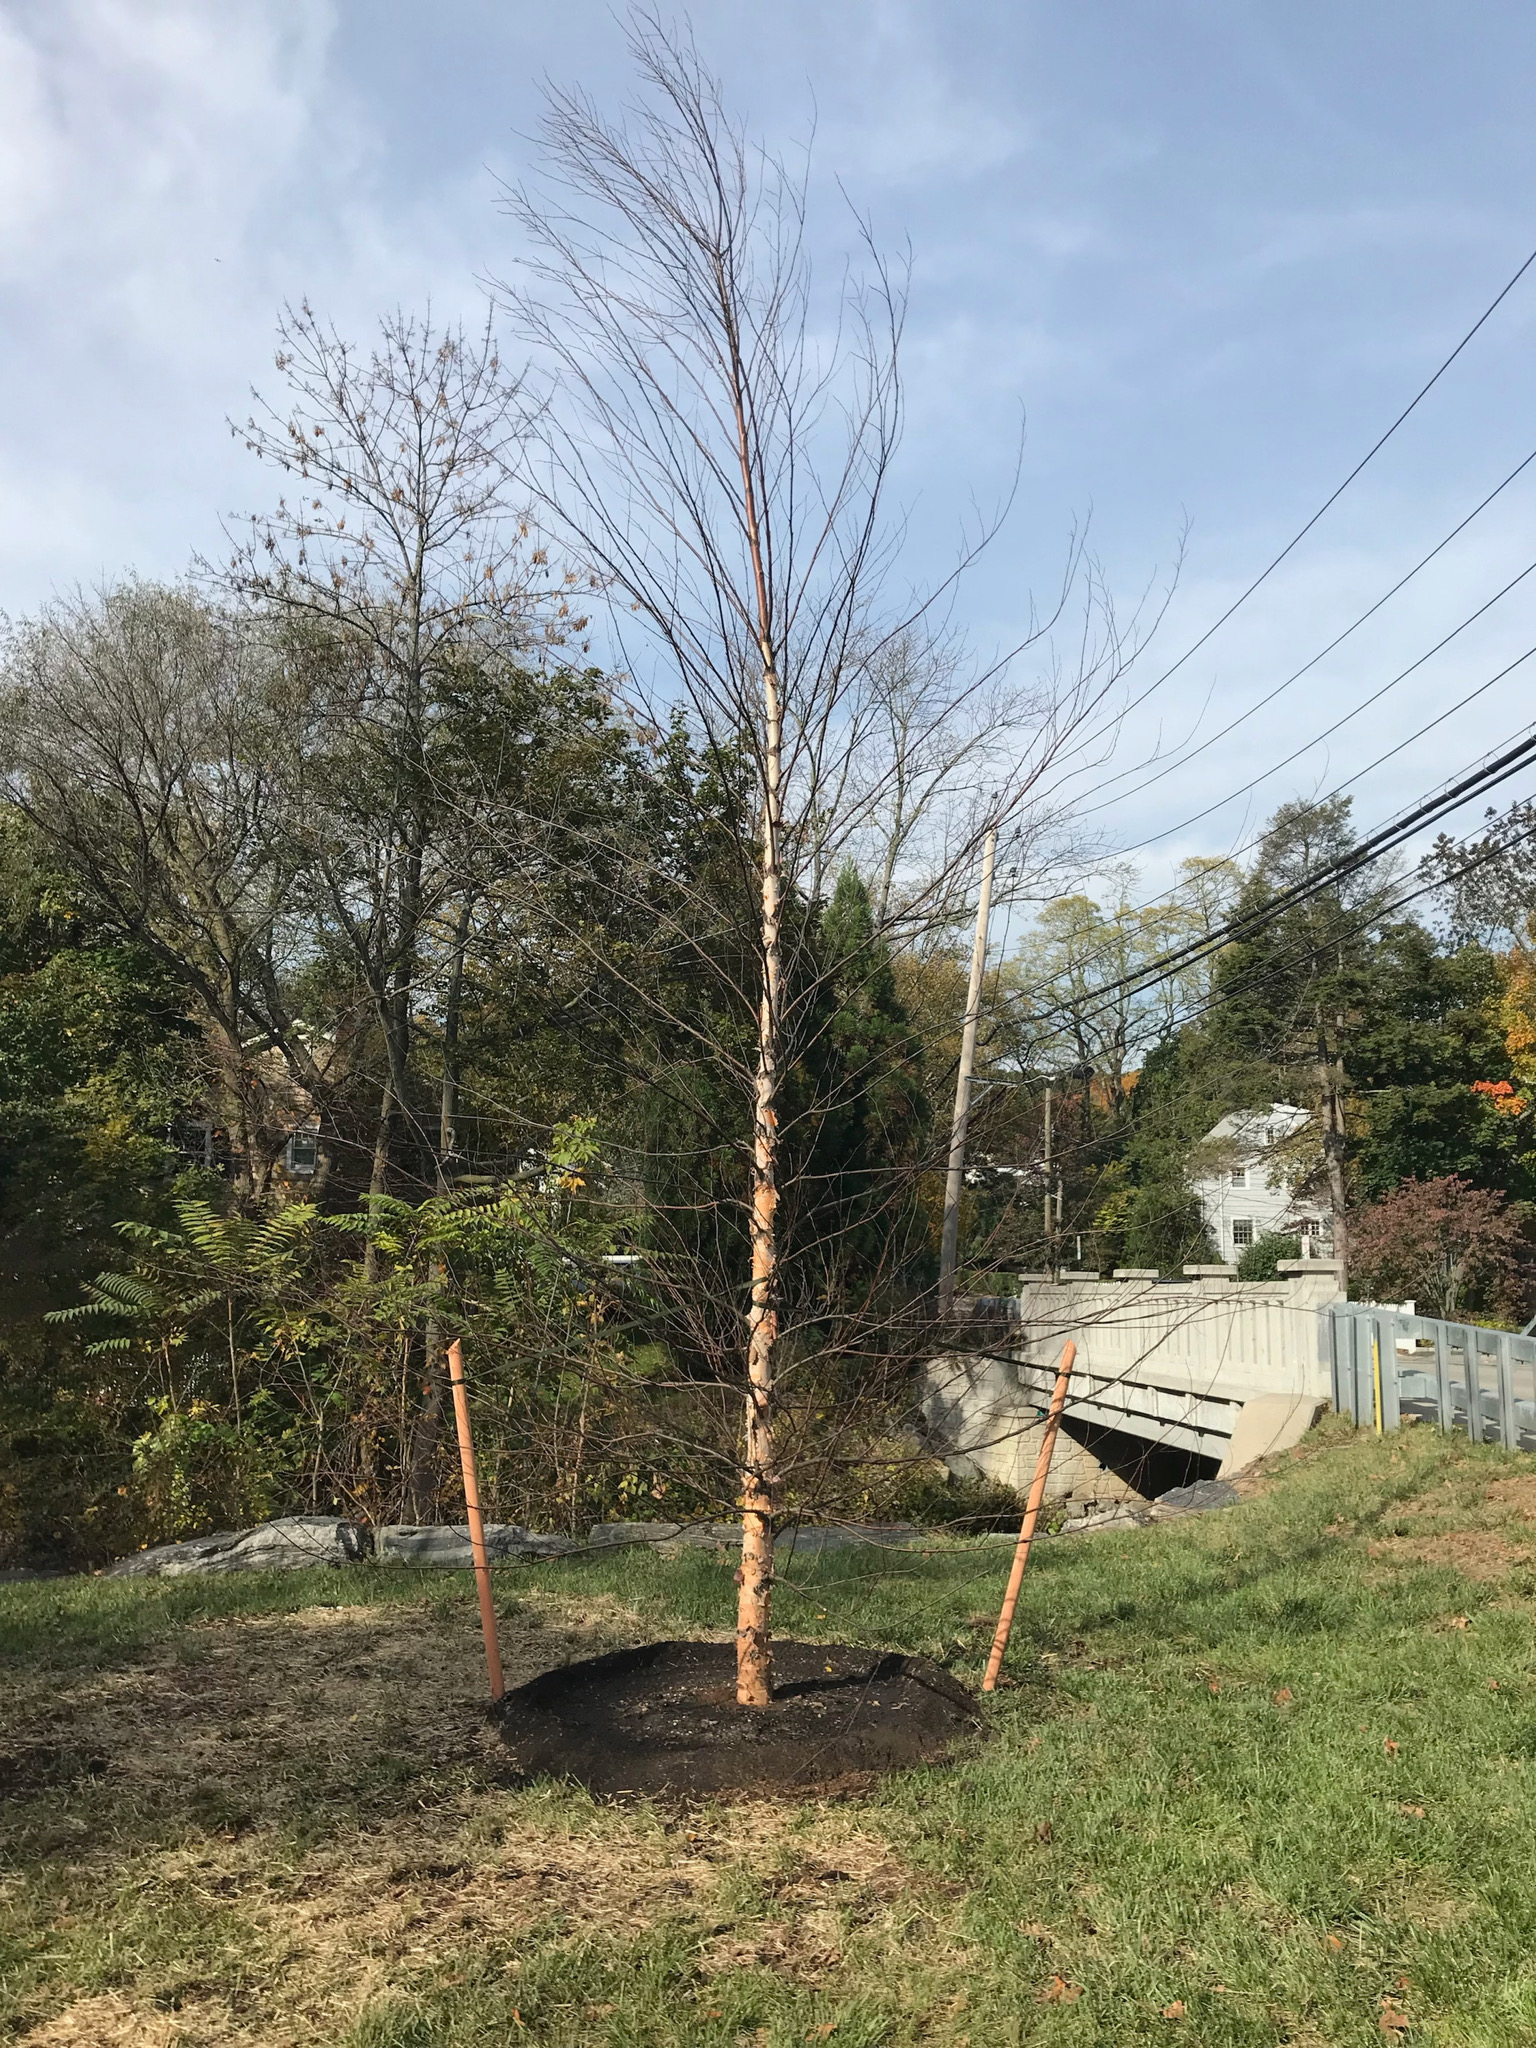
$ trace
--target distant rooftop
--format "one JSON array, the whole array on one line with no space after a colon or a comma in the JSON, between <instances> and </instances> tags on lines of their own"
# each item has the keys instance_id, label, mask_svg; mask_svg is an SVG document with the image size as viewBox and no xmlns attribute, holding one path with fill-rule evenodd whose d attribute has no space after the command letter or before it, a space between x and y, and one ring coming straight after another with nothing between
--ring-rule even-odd
<instances>
[{"instance_id":1,"label":"distant rooftop","mask_svg":"<svg viewBox=\"0 0 1536 2048\"><path fill-rule=\"evenodd\" d=\"M1231 1112L1219 1120L1206 1135L1206 1142L1225 1139L1248 1143L1257 1148L1273 1145L1292 1135L1312 1120L1311 1112L1292 1104L1277 1102L1271 1104L1268 1110L1243 1110Z\"/></svg>"}]
</instances>

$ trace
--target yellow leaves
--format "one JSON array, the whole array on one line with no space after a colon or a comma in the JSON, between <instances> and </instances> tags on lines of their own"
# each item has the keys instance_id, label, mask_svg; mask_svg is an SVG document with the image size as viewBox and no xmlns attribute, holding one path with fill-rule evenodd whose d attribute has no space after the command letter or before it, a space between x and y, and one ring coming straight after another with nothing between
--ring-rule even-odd
<instances>
[{"instance_id":1,"label":"yellow leaves","mask_svg":"<svg viewBox=\"0 0 1536 2048\"><path fill-rule=\"evenodd\" d=\"M1172 2020L1180 2020L1187 2016L1186 2002L1180 1999L1176 1999L1167 2006L1161 2009L1161 2018Z\"/></svg>"},{"instance_id":2,"label":"yellow leaves","mask_svg":"<svg viewBox=\"0 0 1536 2048\"><path fill-rule=\"evenodd\" d=\"M1503 1033L1511 1070L1524 1081L1536 1080L1536 955L1522 947L1505 956L1503 964L1503 988L1497 1011L1498 1024Z\"/></svg>"}]
</instances>

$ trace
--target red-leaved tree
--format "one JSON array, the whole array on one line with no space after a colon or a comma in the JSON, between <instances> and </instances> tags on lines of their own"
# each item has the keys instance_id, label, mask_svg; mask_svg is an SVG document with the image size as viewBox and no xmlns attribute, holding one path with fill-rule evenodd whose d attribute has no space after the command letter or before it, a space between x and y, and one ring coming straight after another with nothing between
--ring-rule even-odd
<instances>
[{"instance_id":1,"label":"red-leaved tree","mask_svg":"<svg viewBox=\"0 0 1536 2048\"><path fill-rule=\"evenodd\" d=\"M1514 1308L1523 1298L1525 1238L1504 1194L1476 1188L1460 1176L1450 1175L1423 1182L1411 1179L1356 1215L1351 1224L1351 1282L1361 1293L1380 1299L1413 1298L1426 1313L1453 1318L1464 1310Z\"/></svg>"}]
</instances>

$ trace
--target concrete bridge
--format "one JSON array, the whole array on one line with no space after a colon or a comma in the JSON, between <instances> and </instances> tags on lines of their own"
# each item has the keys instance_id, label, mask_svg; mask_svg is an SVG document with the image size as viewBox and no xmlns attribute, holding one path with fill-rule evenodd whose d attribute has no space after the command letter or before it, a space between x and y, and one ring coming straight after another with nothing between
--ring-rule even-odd
<instances>
[{"instance_id":1,"label":"concrete bridge","mask_svg":"<svg viewBox=\"0 0 1536 2048\"><path fill-rule=\"evenodd\" d=\"M1172 1283L1151 1272L1121 1270L1108 1282L1094 1275L1025 1276L1019 1297L977 1298L955 1305L965 1332L965 1346L927 1364L920 1395L925 1419L953 1471L1027 1489L1063 1343L1074 1339L1078 1355L1050 1492L1052 1498L1112 1500L1137 1495L1135 1452L1183 1453L1229 1472L1297 1440L1331 1397L1332 1379L1326 1309L1341 1298L1338 1269L1331 1261L1286 1262L1273 1282L1239 1282L1230 1267L1192 1267Z\"/></svg>"}]
</instances>

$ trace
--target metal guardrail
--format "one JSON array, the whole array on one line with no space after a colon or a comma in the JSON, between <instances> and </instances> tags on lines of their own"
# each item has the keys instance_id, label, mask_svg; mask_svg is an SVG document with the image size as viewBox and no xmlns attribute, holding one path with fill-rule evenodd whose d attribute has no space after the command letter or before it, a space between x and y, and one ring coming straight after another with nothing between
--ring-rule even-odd
<instances>
[{"instance_id":1,"label":"metal guardrail","mask_svg":"<svg viewBox=\"0 0 1536 2048\"><path fill-rule=\"evenodd\" d=\"M1536 1337L1430 1318L1372 1305L1339 1302L1321 1312L1321 1335L1332 1371L1333 1406L1360 1425L1394 1431L1405 1417L1432 1422L1447 1430L1461 1430L1474 1441L1500 1443L1509 1449L1536 1450Z\"/></svg>"}]
</instances>

